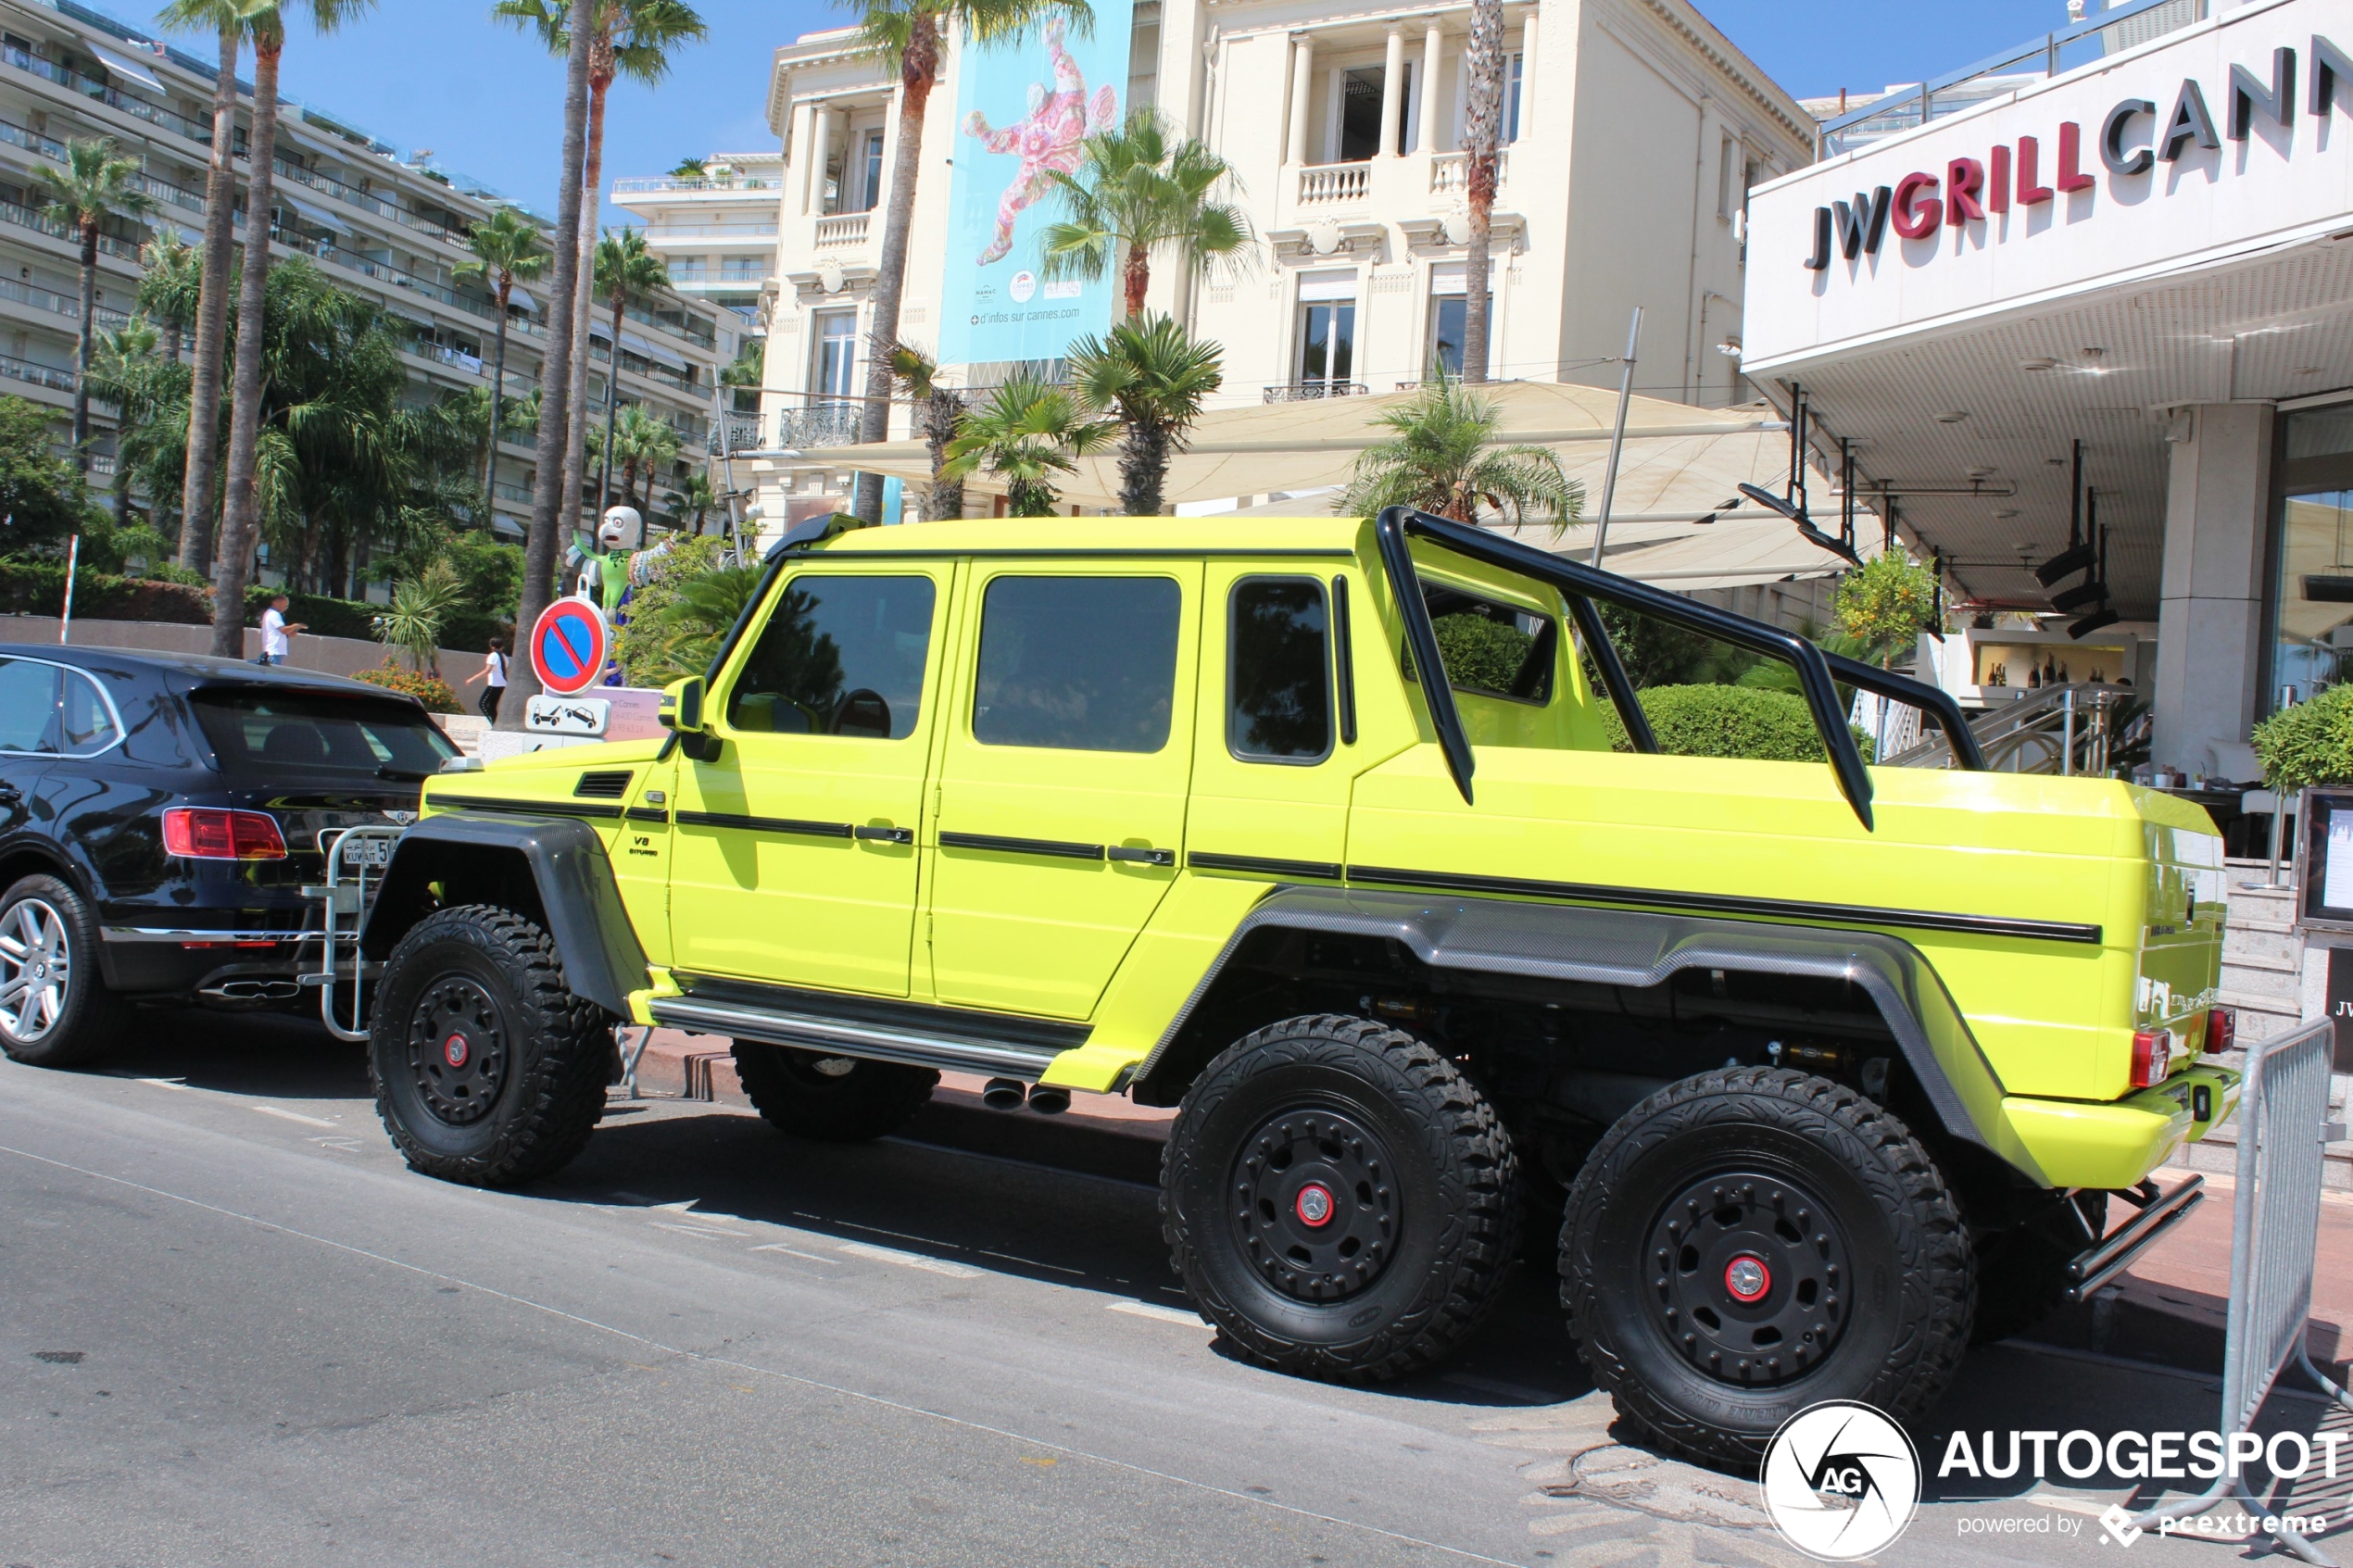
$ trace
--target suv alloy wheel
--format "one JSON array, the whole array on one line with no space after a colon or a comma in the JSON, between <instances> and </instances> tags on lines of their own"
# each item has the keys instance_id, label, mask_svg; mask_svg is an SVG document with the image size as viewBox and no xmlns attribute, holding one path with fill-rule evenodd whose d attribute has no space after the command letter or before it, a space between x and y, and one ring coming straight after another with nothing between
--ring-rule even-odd
<instances>
[{"instance_id":1,"label":"suv alloy wheel","mask_svg":"<svg viewBox=\"0 0 2353 1568\"><path fill-rule=\"evenodd\" d=\"M87 906L68 884L54 876L39 874L20 879L0 897L0 1048L16 1060L37 1066L66 1067L88 1063L112 1044L127 1020L128 1008L107 989L98 969L96 923Z\"/></svg>"}]
</instances>

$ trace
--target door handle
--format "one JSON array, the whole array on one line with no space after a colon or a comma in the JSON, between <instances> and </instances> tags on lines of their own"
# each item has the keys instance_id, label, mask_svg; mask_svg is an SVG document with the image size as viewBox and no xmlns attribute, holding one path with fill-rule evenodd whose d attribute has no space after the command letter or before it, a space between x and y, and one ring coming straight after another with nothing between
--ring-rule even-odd
<instances>
[{"instance_id":1,"label":"door handle","mask_svg":"<svg viewBox=\"0 0 2353 1568\"><path fill-rule=\"evenodd\" d=\"M1174 866L1176 859L1175 851L1164 848L1113 847L1107 852L1109 860L1146 864L1156 866Z\"/></svg>"},{"instance_id":2,"label":"door handle","mask_svg":"<svg viewBox=\"0 0 2353 1568\"><path fill-rule=\"evenodd\" d=\"M887 826L857 826L852 830L855 839L905 845L913 843L914 834L912 829Z\"/></svg>"}]
</instances>

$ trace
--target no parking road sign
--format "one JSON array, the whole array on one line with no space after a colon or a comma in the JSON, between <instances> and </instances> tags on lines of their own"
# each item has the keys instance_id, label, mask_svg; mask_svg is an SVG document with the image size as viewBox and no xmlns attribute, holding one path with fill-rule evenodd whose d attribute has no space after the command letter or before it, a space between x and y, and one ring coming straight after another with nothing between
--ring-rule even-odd
<instances>
[{"instance_id":1,"label":"no parking road sign","mask_svg":"<svg viewBox=\"0 0 2353 1568\"><path fill-rule=\"evenodd\" d=\"M598 607L582 598L563 598L551 603L535 622L527 647L531 665L546 692L562 696L577 693L598 682L604 673L610 642L608 626Z\"/></svg>"}]
</instances>

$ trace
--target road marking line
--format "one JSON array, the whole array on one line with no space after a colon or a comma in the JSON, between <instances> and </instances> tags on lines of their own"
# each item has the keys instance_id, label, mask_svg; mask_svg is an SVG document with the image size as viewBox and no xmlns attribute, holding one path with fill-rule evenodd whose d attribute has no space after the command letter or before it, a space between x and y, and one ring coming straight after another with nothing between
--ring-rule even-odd
<instances>
[{"instance_id":1,"label":"road marking line","mask_svg":"<svg viewBox=\"0 0 2353 1568\"><path fill-rule=\"evenodd\" d=\"M296 1112L267 1105L252 1105L247 1108L256 1112L306 1124L338 1130L337 1123Z\"/></svg>"},{"instance_id":2,"label":"road marking line","mask_svg":"<svg viewBox=\"0 0 2353 1568\"><path fill-rule=\"evenodd\" d=\"M0 1153L170 1201L292 1238L303 1240L391 1269L477 1290L485 1296L676 1358L767 1378L955 1427L1061 1453L1126 1474L1164 1481L1190 1490L1436 1551L1498 1568L1516 1568L1513 1562L1467 1549L1294 1505L949 1412L776 1367L744 1361L670 1343L541 1301L242 1211L0 1143Z\"/></svg>"},{"instance_id":3,"label":"road marking line","mask_svg":"<svg viewBox=\"0 0 2353 1568\"><path fill-rule=\"evenodd\" d=\"M1208 1326L1197 1313L1149 1303L1127 1300L1116 1300L1107 1303L1108 1311L1194 1328L1203 1328Z\"/></svg>"},{"instance_id":4,"label":"road marking line","mask_svg":"<svg viewBox=\"0 0 2353 1568\"><path fill-rule=\"evenodd\" d=\"M979 1254L1015 1262L1028 1267L1051 1271L1077 1277L1084 1277L1085 1270L1053 1264L985 1248L975 1248Z\"/></svg>"},{"instance_id":5,"label":"road marking line","mask_svg":"<svg viewBox=\"0 0 2353 1568\"><path fill-rule=\"evenodd\" d=\"M778 1252L832 1266L839 1266L839 1260L807 1252L781 1244L766 1244L751 1248L752 1252Z\"/></svg>"},{"instance_id":6,"label":"road marking line","mask_svg":"<svg viewBox=\"0 0 2353 1568\"><path fill-rule=\"evenodd\" d=\"M157 1077L134 1077L132 1081L147 1085L166 1088L182 1092L196 1092L183 1080L171 1079ZM128 1073L117 1075L131 1076Z\"/></svg>"},{"instance_id":7,"label":"road marking line","mask_svg":"<svg viewBox=\"0 0 2353 1568\"><path fill-rule=\"evenodd\" d=\"M653 1227L690 1235L709 1239L735 1239L729 1233L715 1229L661 1222L648 1222Z\"/></svg>"},{"instance_id":8,"label":"road marking line","mask_svg":"<svg viewBox=\"0 0 2353 1568\"><path fill-rule=\"evenodd\" d=\"M876 1261L889 1262L958 1278L983 1278L984 1271L910 1253L855 1241L843 1241L836 1244L837 1250Z\"/></svg>"},{"instance_id":9,"label":"road marking line","mask_svg":"<svg viewBox=\"0 0 2353 1568\"><path fill-rule=\"evenodd\" d=\"M956 1244L912 1233L904 1233L886 1228L843 1221L838 1223L846 1227L917 1242L928 1246L954 1249L963 1249ZM818 1218L814 1216L805 1215L800 1217Z\"/></svg>"}]
</instances>

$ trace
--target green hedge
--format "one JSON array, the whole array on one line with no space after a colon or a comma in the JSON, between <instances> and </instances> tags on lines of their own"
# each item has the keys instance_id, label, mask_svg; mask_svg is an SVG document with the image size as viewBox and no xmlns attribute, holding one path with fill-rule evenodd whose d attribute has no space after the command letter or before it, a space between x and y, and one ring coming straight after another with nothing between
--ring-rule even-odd
<instances>
[{"instance_id":1,"label":"green hedge","mask_svg":"<svg viewBox=\"0 0 2353 1568\"><path fill-rule=\"evenodd\" d=\"M1805 699L1795 695L1757 687L1705 684L1656 686L1640 691L1639 699L1663 752L1674 755L1806 761L1823 761L1825 753ZM1630 752L1633 748L1614 709L1604 705L1602 711L1613 749Z\"/></svg>"},{"instance_id":2,"label":"green hedge","mask_svg":"<svg viewBox=\"0 0 2353 1568\"><path fill-rule=\"evenodd\" d=\"M80 619L208 625L213 616L210 590L178 583L85 571L76 573L73 614ZM66 574L63 562L0 558L0 613L56 616L61 609ZM289 619L316 634L373 641L377 605L297 592L290 595ZM509 635L510 629L498 618L474 610L460 610L445 625L440 646L452 651L484 652L491 635ZM245 591L245 624L257 625L272 590L250 584Z\"/></svg>"},{"instance_id":3,"label":"green hedge","mask_svg":"<svg viewBox=\"0 0 2353 1568\"><path fill-rule=\"evenodd\" d=\"M2262 766L2265 784L2274 789L2294 789L2308 785L2353 784L2353 684L2339 684L2323 690L2308 702L2283 709L2255 725L2251 739Z\"/></svg>"}]
</instances>

